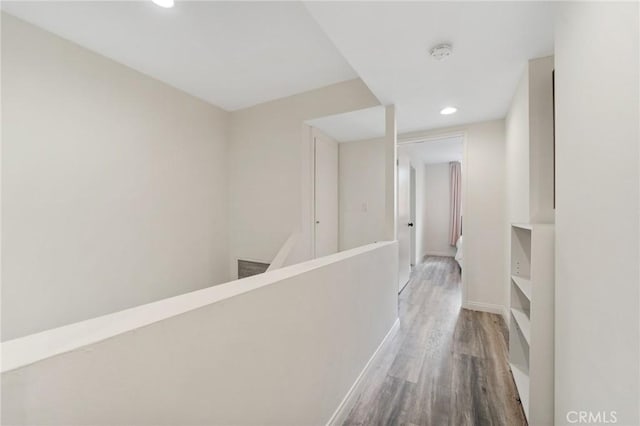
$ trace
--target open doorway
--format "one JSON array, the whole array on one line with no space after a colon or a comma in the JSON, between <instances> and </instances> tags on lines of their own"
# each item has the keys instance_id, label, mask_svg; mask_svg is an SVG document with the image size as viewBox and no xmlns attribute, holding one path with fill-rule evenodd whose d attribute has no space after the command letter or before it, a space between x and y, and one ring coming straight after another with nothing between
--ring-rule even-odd
<instances>
[{"instance_id":1,"label":"open doorway","mask_svg":"<svg viewBox=\"0 0 640 426\"><path fill-rule=\"evenodd\" d=\"M317 258L384 240L386 211L385 206L385 107L379 106L311 119L304 122L303 139L308 155L303 160L306 168L310 166L310 173L303 172L303 181L309 182L308 191L306 185L302 192L311 194L307 212L303 217L310 240L311 257Z\"/></svg>"},{"instance_id":2,"label":"open doorway","mask_svg":"<svg viewBox=\"0 0 640 426\"><path fill-rule=\"evenodd\" d=\"M461 182L465 135L461 132L436 137L407 140L400 140L398 144L398 232L400 270L405 272L400 288L410 281L412 269L421 263L428 257L444 257L456 259L461 269L463 265L463 251L462 222L464 201Z\"/></svg>"}]
</instances>

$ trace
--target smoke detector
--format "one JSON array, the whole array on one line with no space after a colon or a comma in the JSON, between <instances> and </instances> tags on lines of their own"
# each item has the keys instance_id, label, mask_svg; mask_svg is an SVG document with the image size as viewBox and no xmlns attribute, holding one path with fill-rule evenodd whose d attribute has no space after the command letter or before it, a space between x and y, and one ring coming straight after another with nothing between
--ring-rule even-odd
<instances>
[{"instance_id":1,"label":"smoke detector","mask_svg":"<svg viewBox=\"0 0 640 426\"><path fill-rule=\"evenodd\" d=\"M430 55L436 60L441 61L449 57L452 53L452 49L451 45L444 43L446 44L440 44L433 47L430 51Z\"/></svg>"}]
</instances>

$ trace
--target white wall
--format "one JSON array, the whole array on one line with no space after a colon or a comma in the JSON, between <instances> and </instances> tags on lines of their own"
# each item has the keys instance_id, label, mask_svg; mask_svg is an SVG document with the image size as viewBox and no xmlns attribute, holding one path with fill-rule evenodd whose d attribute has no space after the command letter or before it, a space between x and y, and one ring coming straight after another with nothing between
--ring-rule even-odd
<instances>
[{"instance_id":1,"label":"white wall","mask_svg":"<svg viewBox=\"0 0 640 426\"><path fill-rule=\"evenodd\" d=\"M2 336L5 340L223 282L228 279L227 160L226 128L228 116L225 112L141 74L3 13L2 23Z\"/></svg>"},{"instance_id":2,"label":"white wall","mask_svg":"<svg viewBox=\"0 0 640 426\"><path fill-rule=\"evenodd\" d=\"M424 238L426 243L424 255L449 256L455 256L455 248L450 245L449 238L450 216L450 168L449 163L439 163L435 164L427 164L425 168L424 192L425 212Z\"/></svg>"},{"instance_id":3,"label":"white wall","mask_svg":"<svg viewBox=\"0 0 640 426\"><path fill-rule=\"evenodd\" d=\"M326 424L397 319L397 242L385 242L337 254L159 302L157 312L164 312L189 299L194 307L162 320L4 373L2 377L2 424L94 425L134 424L138 425L233 424L321 425ZM118 322L123 312L110 318L96 319L85 330L96 330ZM129 315L131 321L143 321L145 316ZM49 347L44 339L38 345ZM229 297L218 297L226 291Z\"/></svg>"},{"instance_id":4,"label":"white wall","mask_svg":"<svg viewBox=\"0 0 640 426\"><path fill-rule=\"evenodd\" d=\"M340 250L344 250L378 241L384 240L385 232L385 143L384 139L373 139L339 144L339 194L340 216Z\"/></svg>"},{"instance_id":5,"label":"white wall","mask_svg":"<svg viewBox=\"0 0 640 426\"><path fill-rule=\"evenodd\" d=\"M463 224L464 244L463 250L464 266L463 276L466 281L464 300L467 307L487 310L496 312L508 306L508 292L504 285L503 274L506 266L505 223L506 184L505 179L505 136L503 119L468 126L463 164L464 218Z\"/></svg>"},{"instance_id":6,"label":"white wall","mask_svg":"<svg viewBox=\"0 0 640 426\"><path fill-rule=\"evenodd\" d=\"M310 241L312 204L310 183L313 176L311 172L309 127L303 124L306 120L379 105L377 100L360 79L345 82L237 111L231 114L230 175L230 193L231 243L230 268L233 277L236 272L236 259L241 258L270 261L292 232L301 231L301 241L294 256L299 260L310 259L312 246Z\"/></svg>"},{"instance_id":7,"label":"white wall","mask_svg":"<svg viewBox=\"0 0 640 426\"><path fill-rule=\"evenodd\" d=\"M469 125L401 135L399 139L411 139L423 137L433 138L463 132L465 136L465 150L462 164L463 190L463 228L464 238L463 303L466 308L505 314L509 294L504 284L504 276L506 257L505 238L506 206L505 157L505 138L504 119L486 122L474 123Z\"/></svg>"},{"instance_id":8,"label":"white wall","mask_svg":"<svg viewBox=\"0 0 640 426\"><path fill-rule=\"evenodd\" d=\"M556 101L556 340L556 425L569 424L567 413L572 410L586 410L594 413L616 411L617 425L640 425L640 345L639 196L639 78L639 7L637 3L579 2L559 5L555 29Z\"/></svg>"},{"instance_id":9,"label":"white wall","mask_svg":"<svg viewBox=\"0 0 640 426\"><path fill-rule=\"evenodd\" d=\"M521 78L511 103L506 119L506 162L507 184L507 223L554 223L553 198L553 166L553 89L552 76L554 65L553 56L530 60Z\"/></svg>"},{"instance_id":10,"label":"white wall","mask_svg":"<svg viewBox=\"0 0 640 426\"><path fill-rule=\"evenodd\" d=\"M530 221L534 223L553 223L555 218L554 205L554 154L553 80L554 58L551 56L529 60L529 118L530 122L529 129L529 153L530 163L529 172L530 192L529 197Z\"/></svg>"},{"instance_id":11,"label":"white wall","mask_svg":"<svg viewBox=\"0 0 640 426\"><path fill-rule=\"evenodd\" d=\"M530 199L529 182L530 172L529 135L529 69L528 64L520 80L510 106L505 122L506 144L506 164L507 218L507 224L516 223L530 223Z\"/></svg>"}]
</instances>

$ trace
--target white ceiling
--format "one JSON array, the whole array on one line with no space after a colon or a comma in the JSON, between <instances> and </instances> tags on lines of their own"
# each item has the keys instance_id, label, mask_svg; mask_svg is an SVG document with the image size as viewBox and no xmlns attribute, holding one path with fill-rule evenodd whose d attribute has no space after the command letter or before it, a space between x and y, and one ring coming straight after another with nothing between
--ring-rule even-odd
<instances>
[{"instance_id":1,"label":"white ceiling","mask_svg":"<svg viewBox=\"0 0 640 426\"><path fill-rule=\"evenodd\" d=\"M163 9L148 1L125 1L2 1L2 10L176 87L190 94L228 110L234 110L358 77L326 36L302 4L298 2L231 2L177 1L173 9Z\"/></svg>"},{"instance_id":2,"label":"white ceiling","mask_svg":"<svg viewBox=\"0 0 640 426\"><path fill-rule=\"evenodd\" d=\"M398 148L399 153L403 153L409 156L412 160L426 164L431 164L455 161L462 162L463 156L463 152L464 136L452 136L436 139L431 139L423 142L400 144Z\"/></svg>"},{"instance_id":3,"label":"white ceiling","mask_svg":"<svg viewBox=\"0 0 640 426\"><path fill-rule=\"evenodd\" d=\"M399 133L443 127L504 117L518 81L528 59L553 54L552 4L544 2L348 2L227 2L177 0L174 9L164 9L145 1L71 1L65 2L1 1L3 10L225 109L234 110L357 77L362 79L383 104L397 104ZM428 55L428 49L440 42L452 43L453 56L438 63ZM439 115L440 108L449 105L458 106L458 113L447 116Z\"/></svg>"},{"instance_id":4,"label":"white ceiling","mask_svg":"<svg viewBox=\"0 0 640 426\"><path fill-rule=\"evenodd\" d=\"M511 99L528 59L553 54L553 4L543 2L305 2L307 8L350 64L383 104L396 104L398 113L397 125L400 133L505 117ZM436 61L427 54L431 47L444 41L453 45L453 55L442 62ZM458 106L458 113L447 116L440 115L439 110L448 105Z\"/></svg>"},{"instance_id":5,"label":"white ceiling","mask_svg":"<svg viewBox=\"0 0 640 426\"><path fill-rule=\"evenodd\" d=\"M380 106L340 114L323 117L307 121L306 123L320 130L338 142L347 142L378 138L385 136L385 111L384 107Z\"/></svg>"}]
</instances>

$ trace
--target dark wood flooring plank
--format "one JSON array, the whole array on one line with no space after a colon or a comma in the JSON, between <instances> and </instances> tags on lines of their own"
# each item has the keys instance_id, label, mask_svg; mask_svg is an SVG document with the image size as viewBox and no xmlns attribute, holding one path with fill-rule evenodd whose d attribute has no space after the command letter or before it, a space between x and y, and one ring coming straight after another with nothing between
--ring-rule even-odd
<instances>
[{"instance_id":1,"label":"dark wood flooring plank","mask_svg":"<svg viewBox=\"0 0 640 426\"><path fill-rule=\"evenodd\" d=\"M487 381L485 375L484 361L480 358L465 354L454 354L453 393L450 409L452 414L451 418L450 425L493 425L495 424L487 396Z\"/></svg>"},{"instance_id":2,"label":"dark wood flooring plank","mask_svg":"<svg viewBox=\"0 0 640 426\"><path fill-rule=\"evenodd\" d=\"M371 394L369 399L365 404L361 404L352 411L352 415L346 420L345 425L387 425L404 424L406 415L406 406L410 398L414 385L406 381L390 376L386 376L376 393Z\"/></svg>"}]
</instances>

